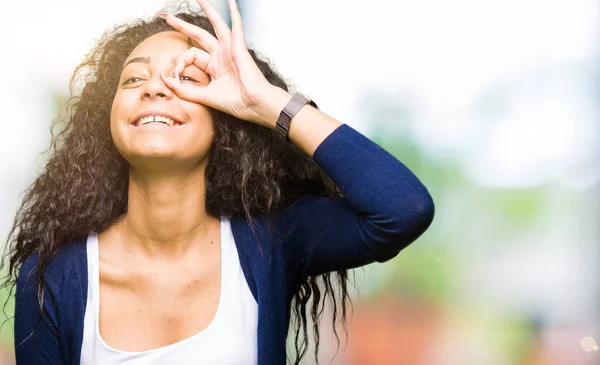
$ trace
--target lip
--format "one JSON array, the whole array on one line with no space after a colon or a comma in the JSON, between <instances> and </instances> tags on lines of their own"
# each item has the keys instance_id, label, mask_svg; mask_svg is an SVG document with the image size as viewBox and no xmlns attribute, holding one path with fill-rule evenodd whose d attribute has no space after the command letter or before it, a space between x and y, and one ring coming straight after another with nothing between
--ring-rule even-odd
<instances>
[{"instance_id":1,"label":"lip","mask_svg":"<svg viewBox=\"0 0 600 365\"><path fill-rule=\"evenodd\" d=\"M175 126L174 124L173 127L178 127L186 123L179 118L175 117L167 112L155 110L150 110L142 113L138 115L130 121L129 125L135 126L136 127L140 127L136 123L142 118L149 116L162 116L167 117L171 119L175 122Z\"/></svg>"}]
</instances>

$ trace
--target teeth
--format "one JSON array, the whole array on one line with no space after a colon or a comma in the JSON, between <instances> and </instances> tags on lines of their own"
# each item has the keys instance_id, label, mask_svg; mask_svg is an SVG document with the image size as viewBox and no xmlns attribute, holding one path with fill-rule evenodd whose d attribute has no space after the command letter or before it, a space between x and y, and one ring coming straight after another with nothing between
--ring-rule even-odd
<instances>
[{"instance_id":1,"label":"teeth","mask_svg":"<svg viewBox=\"0 0 600 365\"><path fill-rule=\"evenodd\" d=\"M140 125L144 125L153 122L160 122L169 126L173 126L174 125L174 121L170 118L163 116L148 116L140 119L137 124Z\"/></svg>"}]
</instances>

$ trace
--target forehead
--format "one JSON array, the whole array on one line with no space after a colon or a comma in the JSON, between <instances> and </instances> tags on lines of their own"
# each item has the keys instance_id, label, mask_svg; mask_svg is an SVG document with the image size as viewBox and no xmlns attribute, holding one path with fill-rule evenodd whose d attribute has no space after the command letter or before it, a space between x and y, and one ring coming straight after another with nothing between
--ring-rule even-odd
<instances>
[{"instance_id":1,"label":"forehead","mask_svg":"<svg viewBox=\"0 0 600 365\"><path fill-rule=\"evenodd\" d=\"M168 31L164 32L158 33L147 38L143 41L131 52L126 61L135 57L143 57L162 54L167 55L171 55L180 53L190 48L188 41L188 37L177 31Z\"/></svg>"}]
</instances>

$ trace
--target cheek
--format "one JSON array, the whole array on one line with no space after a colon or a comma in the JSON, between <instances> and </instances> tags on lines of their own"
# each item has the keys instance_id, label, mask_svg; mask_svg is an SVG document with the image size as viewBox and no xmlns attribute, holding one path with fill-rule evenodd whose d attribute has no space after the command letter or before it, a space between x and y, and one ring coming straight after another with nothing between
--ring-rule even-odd
<instances>
[{"instance_id":1,"label":"cheek","mask_svg":"<svg viewBox=\"0 0 600 365\"><path fill-rule=\"evenodd\" d=\"M117 92L113 100L111 108L111 126L113 123L126 117L126 112L125 108L128 103L123 100L124 98L121 93Z\"/></svg>"},{"instance_id":2,"label":"cheek","mask_svg":"<svg viewBox=\"0 0 600 365\"><path fill-rule=\"evenodd\" d=\"M111 106L110 119L110 131L112 138L113 142L119 150L122 148L122 141L124 136L122 134L126 131L122 130L124 123L127 119L128 115L127 107L128 103L117 93L114 98Z\"/></svg>"},{"instance_id":3,"label":"cheek","mask_svg":"<svg viewBox=\"0 0 600 365\"><path fill-rule=\"evenodd\" d=\"M214 120L211 108L200 104L185 101L182 104L182 109L186 115L190 117L189 119L202 130L203 130L212 134L214 133Z\"/></svg>"},{"instance_id":4,"label":"cheek","mask_svg":"<svg viewBox=\"0 0 600 365\"><path fill-rule=\"evenodd\" d=\"M186 115L191 116L190 120L191 119L203 125L212 127L213 120L213 116L212 109L204 105L187 101L184 101L181 106Z\"/></svg>"},{"instance_id":5,"label":"cheek","mask_svg":"<svg viewBox=\"0 0 600 365\"><path fill-rule=\"evenodd\" d=\"M182 144L192 154L196 156L205 155L208 153L214 141L216 133L212 111L209 107L193 103L193 105L182 105L182 108L189 117L191 123L188 136Z\"/></svg>"}]
</instances>

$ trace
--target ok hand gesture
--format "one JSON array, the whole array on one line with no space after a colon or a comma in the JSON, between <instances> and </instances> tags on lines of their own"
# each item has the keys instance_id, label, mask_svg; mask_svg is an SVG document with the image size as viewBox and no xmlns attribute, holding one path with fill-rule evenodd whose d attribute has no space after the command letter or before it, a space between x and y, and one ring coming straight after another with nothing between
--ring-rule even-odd
<instances>
[{"instance_id":1,"label":"ok hand gesture","mask_svg":"<svg viewBox=\"0 0 600 365\"><path fill-rule=\"evenodd\" d=\"M239 118L272 128L277 117L272 121L266 118L273 119L273 105L268 105L270 96L277 95L276 100L285 105L287 97L285 91L270 84L263 75L248 51L245 40L241 17L235 0L228 0L232 24L232 30L208 0L196 0L215 29L216 38L206 30L186 22L170 14L158 13L175 29L197 42L203 49L192 47L177 58L174 77L161 76L163 80L180 98L202 104L224 112ZM178 74L185 67L192 64L200 68L210 76L211 81L206 87L180 83ZM284 106L280 104L279 111Z\"/></svg>"}]
</instances>

